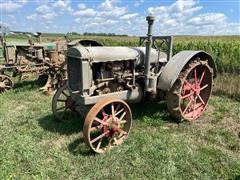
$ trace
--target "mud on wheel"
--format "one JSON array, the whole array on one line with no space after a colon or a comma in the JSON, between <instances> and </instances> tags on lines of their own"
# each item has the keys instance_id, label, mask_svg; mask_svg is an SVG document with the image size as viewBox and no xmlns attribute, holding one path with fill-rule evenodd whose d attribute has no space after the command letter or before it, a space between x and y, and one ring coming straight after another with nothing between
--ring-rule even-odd
<instances>
[{"instance_id":1,"label":"mud on wheel","mask_svg":"<svg viewBox=\"0 0 240 180\"><path fill-rule=\"evenodd\" d=\"M57 90L52 99L52 111L55 119L59 121L66 121L70 120L75 113L76 113L75 108L75 103L72 99L70 95L70 93L67 87L67 84L65 84Z\"/></svg>"},{"instance_id":2,"label":"mud on wheel","mask_svg":"<svg viewBox=\"0 0 240 180\"><path fill-rule=\"evenodd\" d=\"M127 137L129 133L131 127L132 121L132 116L131 111L127 103L121 100L117 99L104 99L93 106L87 115L85 121L83 131L84 138L86 143L90 146L92 150L98 153L103 153L111 149L115 146L120 145Z\"/></svg>"},{"instance_id":3,"label":"mud on wheel","mask_svg":"<svg viewBox=\"0 0 240 180\"><path fill-rule=\"evenodd\" d=\"M0 75L0 93L2 93L9 90L13 88L14 84L14 83L10 77L6 75Z\"/></svg>"},{"instance_id":4,"label":"mud on wheel","mask_svg":"<svg viewBox=\"0 0 240 180\"><path fill-rule=\"evenodd\" d=\"M169 92L167 92L167 105L169 110L171 114L179 120L186 120L193 121L200 117L205 110L209 100L211 93L212 89L213 71L211 67L209 66L207 61L203 61L199 59L191 61L188 65L187 64L180 74L178 78Z\"/></svg>"}]
</instances>

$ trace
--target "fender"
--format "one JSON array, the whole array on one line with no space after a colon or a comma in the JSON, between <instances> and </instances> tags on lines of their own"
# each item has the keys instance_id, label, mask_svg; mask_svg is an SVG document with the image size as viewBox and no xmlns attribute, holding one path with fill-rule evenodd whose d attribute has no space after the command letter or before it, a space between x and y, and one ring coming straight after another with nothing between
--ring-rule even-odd
<instances>
[{"instance_id":1,"label":"fender","mask_svg":"<svg viewBox=\"0 0 240 180\"><path fill-rule=\"evenodd\" d=\"M172 57L167 64L163 67L162 72L159 77L158 79L158 83L157 88L162 90L167 91L172 87L174 83L177 79L180 73L184 67L188 62L197 58L199 58L202 60L208 60L208 63L211 68L213 68L213 76L215 79L216 75L216 66L214 62L212 57L207 53L203 51L181 51Z\"/></svg>"}]
</instances>

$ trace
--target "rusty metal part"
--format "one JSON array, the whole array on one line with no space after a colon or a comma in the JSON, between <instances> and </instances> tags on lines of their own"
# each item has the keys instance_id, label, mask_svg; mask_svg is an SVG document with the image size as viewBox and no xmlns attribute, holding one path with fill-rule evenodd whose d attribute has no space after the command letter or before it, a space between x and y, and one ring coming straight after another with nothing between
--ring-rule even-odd
<instances>
[{"instance_id":1,"label":"rusty metal part","mask_svg":"<svg viewBox=\"0 0 240 180\"><path fill-rule=\"evenodd\" d=\"M92 150L98 153L103 153L111 149L115 146L120 145L127 137L129 133L131 127L132 121L132 115L131 110L127 103L122 100L118 99L111 99L107 98L109 99L104 99L95 104L88 113L85 119L83 131L84 139L86 143L90 146Z\"/></svg>"},{"instance_id":2,"label":"rusty metal part","mask_svg":"<svg viewBox=\"0 0 240 180\"><path fill-rule=\"evenodd\" d=\"M189 63L185 69L183 69L170 91L167 92L167 103L168 109L173 116L180 120L184 120L193 121L200 117L205 110L208 103L209 98L211 94L212 90L213 69L209 66L207 61L202 61L199 59L193 61Z\"/></svg>"},{"instance_id":3,"label":"rusty metal part","mask_svg":"<svg viewBox=\"0 0 240 180\"><path fill-rule=\"evenodd\" d=\"M75 103L70 96L70 94L67 88L67 85L65 84L57 90L52 99L52 111L55 119L59 121L69 121L73 116L75 112L76 114L75 107L76 109Z\"/></svg>"},{"instance_id":4,"label":"rusty metal part","mask_svg":"<svg viewBox=\"0 0 240 180\"><path fill-rule=\"evenodd\" d=\"M10 77L6 75L0 75L0 93L2 93L11 89L14 87L14 83Z\"/></svg>"}]
</instances>

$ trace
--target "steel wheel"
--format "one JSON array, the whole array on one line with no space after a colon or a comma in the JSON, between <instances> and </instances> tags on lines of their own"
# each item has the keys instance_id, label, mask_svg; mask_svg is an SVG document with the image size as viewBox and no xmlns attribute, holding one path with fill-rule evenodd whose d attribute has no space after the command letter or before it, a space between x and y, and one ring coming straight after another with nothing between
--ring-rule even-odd
<instances>
[{"instance_id":1,"label":"steel wheel","mask_svg":"<svg viewBox=\"0 0 240 180\"><path fill-rule=\"evenodd\" d=\"M195 60L188 65L180 74L177 80L170 91L167 94L167 100L168 108L171 114L180 120L184 119L191 121L195 120L200 117L205 110L212 91L212 86L213 72L212 68L208 65L207 61L197 61Z\"/></svg>"},{"instance_id":2,"label":"steel wheel","mask_svg":"<svg viewBox=\"0 0 240 180\"><path fill-rule=\"evenodd\" d=\"M103 153L108 150L115 146L120 145L127 137L129 133L131 127L132 121L132 116L131 111L127 103L121 100L117 99L105 99L100 101L91 108L86 117L83 130L83 133L85 141L92 149L94 151L98 153Z\"/></svg>"},{"instance_id":3,"label":"steel wheel","mask_svg":"<svg viewBox=\"0 0 240 180\"><path fill-rule=\"evenodd\" d=\"M66 84L65 84L57 90L53 97L52 102L52 111L54 116L56 120L63 121L65 121L70 120L70 119L75 112L75 103L72 99L69 92Z\"/></svg>"},{"instance_id":4,"label":"steel wheel","mask_svg":"<svg viewBox=\"0 0 240 180\"><path fill-rule=\"evenodd\" d=\"M13 88L14 84L10 77L6 75L0 75L0 93L2 93Z\"/></svg>"}]
</instances>

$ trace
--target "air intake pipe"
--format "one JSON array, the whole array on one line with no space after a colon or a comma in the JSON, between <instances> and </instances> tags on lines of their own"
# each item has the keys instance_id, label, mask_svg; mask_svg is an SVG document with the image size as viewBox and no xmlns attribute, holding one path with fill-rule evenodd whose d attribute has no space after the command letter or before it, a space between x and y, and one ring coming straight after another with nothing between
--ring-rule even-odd
<instances>
[{"instance_id":1,"label":"air intake pipe","mask_svg":"<svg viewBox=\"0 0 240 180\"><path fill-rule=\"evenodd\" d=\"M152 41L152 31L154 19L155 19L154 16L150 16L152 15L148 16L147 15L146 19L148 22L148 30L147 37L146 48L145 65L145 69L144 73L145 79L145 91L148 92L152 92L153 90L153 89L149 87L149 83L151 74L150 67L150 59L152 43L153 39Z\"/></svg>"}]
</instances>

